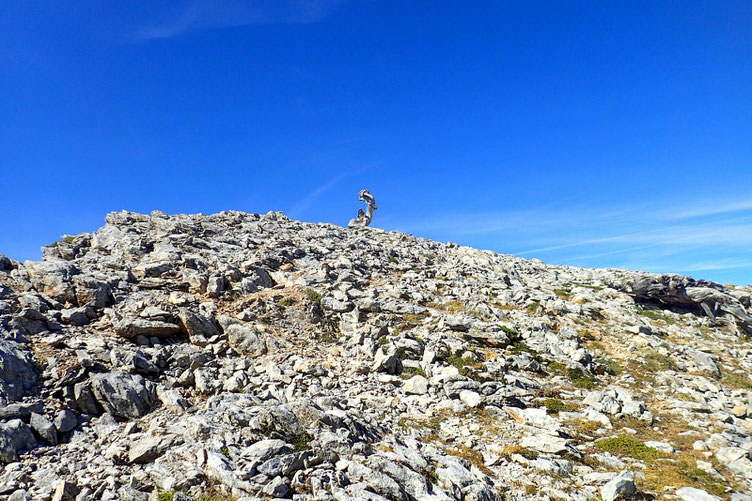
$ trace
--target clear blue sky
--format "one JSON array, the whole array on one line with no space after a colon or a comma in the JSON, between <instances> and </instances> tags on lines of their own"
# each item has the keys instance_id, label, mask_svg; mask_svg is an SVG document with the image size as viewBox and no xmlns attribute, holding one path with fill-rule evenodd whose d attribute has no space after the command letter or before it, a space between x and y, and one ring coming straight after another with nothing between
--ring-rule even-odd
<instances>
[{"instance_id":1,"label":"clear blue sky","mask_svg":"<svg viewBox=\"0 0 752 501\"><path fill-rule=\"evenodd\" d=\"M177 0L172 2L8 0L0 4L0 251L16 259L39 259L39 247L67 234L96 230L109 210L213 213L227 208L260 213L278 209L299 220L344 224L358 211L357 191L367 186L379 202L373 226L564 264L677 272L724 282L752 283L752 4L748 1L516 1Z\"/></svg>"}]
</instances>

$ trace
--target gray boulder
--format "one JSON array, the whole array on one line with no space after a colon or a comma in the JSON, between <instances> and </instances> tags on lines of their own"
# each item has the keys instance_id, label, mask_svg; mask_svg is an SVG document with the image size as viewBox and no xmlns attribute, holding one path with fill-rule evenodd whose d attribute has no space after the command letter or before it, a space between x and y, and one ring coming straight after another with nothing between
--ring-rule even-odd
<instances>
[{"instance_id":1,"label":"gray boulder","mask_svg":"<svg viewBox=\"0 0 752 501\"><path fill-rule=\"evenodd\" d=\"M89 275L80 274L73 277L73 281L77 303L81 306L89 306L95 308L103 308L111 305L113 301L112 296L112 286L108 283L97 279Z\"/></svg>"},{"instance_id":2,"label":"gray boulder","mask_svg":"<svg viewBox=\"0 0 752 501\"><path fill-rule=\"evenodd\" d=\"M62 303L76 304L76 299L75 291L71 277L78 274L78 269L71 264L63 261L38 262L34 261L25 261L24 266L28 273L33 287L37 291L47 295Z\"/></svg>"},{"instance_id":3,"label":"gray boulder","mask_svg":"<svg viewBox=\"0 0 752 501\"><path fill-rule=\"evenodd\" d=\"M80 492L80 489L73 483L67 480L63 479L58 482L58 483L52 497L52 501L74 501Z\"/></svg>"},{"instance_id":4,"label":"gray boulder","mask_svg":"<svg viewBox=\"0 0 752 501\"><path fill-rule=\"evenodd\" d=\"M624 292L641 301L662 305L695 308L703 312L712 319L725 312L731 314L747 333L752 334L752 317L738 300L727 292L723 286L710 282L695 280L689 277L671 274L663 275L645 275L633 280L620 284L614 284L615 288Z\"/></svg>"},{"instance_id":5,"label":"gray boulder","mask_svg":"<svg viewBox=\"0 0 752 501\"><path fill-rule=\"evenodd\" d=\"M227 336L228 342L233 349L245 355L254 357L262 355L267 352L266 344L261 334L253 328L239 324L233 324L228 326L225 330Z\"/></svg>"},{"instance_id":6,"label":"gray boulder","mask_svg":"<svg viewBox=\"0 0 752 501\"><path fill-rule=\"evenodd\" d=\"M2 254L0 254L0 272L10 272L14 267L12 261L6 256Z\"/></svg>"},{"instance_id":7,"label":"gray boulder","mask_svg":"<svg viewBox=\"0 0 752 501\"><path fill-rule=\"evenodd\" d=\"M16 418L29 418L32 412L36 412L40 413L44 411L44 406L42 402L28 403L24 402L10 404L0 407L0 419L5 420Z\"/></svg>"},{"instance_id":8,"label":"gray boulder","mask_svg":"<svg viewBox=\"0 0 752 501\"><path fill-rule=\"evenodd\" d=\"M51 445L57 445L57 432L55 427L51 421L42 415L35 413L31 414L30 422L31 428L47 443Z\"/></svg>"},{"instance_id":9,"label":"gray boulder","mask_svg":"<svg viewBox=\"0 0 752 501\"><path fill-rule=\"evenodd\" d=\"M55 427L59 432L64 433L73 430L77 426L78 422L76 414L69 410L65 409L58 412L55 417L53 423Z\"/></svg>"},{"instance_id":10,"label":"gray boulder","mask_svg":"<svg viewBox=\"0 0 752 501\"><path fill-rule=\"evenodd\" d=\"M73 402L76 409L83 413L97 415L101 413L91 388L91 383L87 381L86 382L82 382L74 384L74 389Z\"/></svg>"},{"instance_id":11,"label":"gray boulder","mask_svg":"<svg viewBox=\"0 0 752 501\"><path fill-rule=\"evenodd\" d=\"M179 318L184 330L188 335L192 344L200 346L205 346L209 338L219 334L219 331L212 321L201 315L197 314L182 308L179 314Z\"/></svg>"},{"instance_id":12,"label":"gray boulder","mask_svg":"<svg viewBox=\"0 0 752 501\"><path fill-rule=\"evenodd\" d=\"M637 491L633 473L627 471L623 471L607 483L601 487L600 491L603 501L613 501L621 497L629 496L635 494Z\"/></svg>"},{"instance_id":13,"label":"gray boulder","mask_svg":"<svg viewBox=\"0 0 752 501\"><path fill-rule=\"evenodd\" d=\"M30 428L19 419L14 419L5 423L0 423L0 461L7 463L18 460L18 453L35 448L37 444Z\"/></svg>"},{"instance_id":14,"label":"gray boulder","mask_svg":"<svg viewBox=\"0 0 752 501\"><path fill-rule=\"evenodd\" d=\"M401 360L394 354L385 353L381 347L375 354L372 366L372 370L379 372L385 372L391 374L400 374L403 368Z\"/></svg>"},{"instance_id":15,"label":"gray boulder","mask_svg":"<svg viewBox=\"0 0 752 501\"><path fill-rule=\"evenodd\" d=\"M719 499L717 497L710 494L703 490L691 487L683 487L679 489L675 493L682 501L716 501Z\"/></svg>"},{"instance_id":16,"label":"gray boulder","mask_svg":"<svg viewBox=\"0 0 752 501\"><path fill-rule=\"evenodd\" d=\"M155 320L135 317L131 316L128 316L115 320L114 327L117 334L126 338L134 338L140 335L148 337L166 337L174 335L181 331L181 327L176 324L159 320Z\"/></svg>"},{"instance_id":17,"label":"gray boulder","mask_svg":"<svg viewBox=\"0 0 752 501\"><path fill-rule=\"evenodd\" d=\"M37 379L31 355L29 352L20 350L17 344L13 342L5 340L0 340L0 396L9 401L15 401L21 399L25 393L31 389L36 383Z\"/></svg>"},{"instance_id":18,"label":"gray boulder","mask_svg":"<svg viewBox=\"0 0 752 501\"><path fill-rule=\"evenodd\" d=\"M275 498L282 498L286 496L289 491L289 487L288 483L284 478L277 476L264 486L262 493L270 497Z\"/></svg>"},{"instance_id":19,"label":"gray boulder","mask_svg":"<svg viewBox=\"0 0 752 501\"><path fill-rule=\"evenodd\" d=\"M262 461L264 461L275 455L289 453L292 451L292 447L283 440L275 439L265 439L255 443L244 450L244 454L251 457L257 458Z\"/></svg>"},{"instance_id":20,"label":"gray boulder","mask_svg":"<svg viewBox=\"0 0 752 501\"><path fill-rule=\"evenodd\" d=\"M147 382L140 376L117 371L93 375L91 379L93 392L97 400L107 411L115 416L123 418L136 418L145 415L153 404L154 398L152 389L147 387Z\"/></svg>"},{"instance_id":21,"label":"gray boulder","mask_svg":"<svg viewBox=\"0 0 752 501\"><path fill-rule=\"evenodd\" d=\"M83 326L89 323L90 319L86 307L78 307L76 308L62 309L60 320L65 324L69 324L73 326Z\"/></svg>"}]
</instances>

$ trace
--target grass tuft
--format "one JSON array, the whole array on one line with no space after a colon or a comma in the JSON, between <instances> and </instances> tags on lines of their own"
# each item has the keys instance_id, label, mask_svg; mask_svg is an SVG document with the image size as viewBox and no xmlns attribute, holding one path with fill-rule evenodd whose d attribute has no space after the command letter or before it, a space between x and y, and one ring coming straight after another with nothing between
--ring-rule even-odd
<instances>
[{"instance_id":1,"label":"grass tuft","mask_svg":"<svg viewBox=\"0 0 752 501\"><path fill-rule=\"evenodd\" d=\"M573 412L577 410L577 406L572 404L566 403L559 399L553 398L547 398L542 401L542 404L546 407L548 414L557 414L560 412Z\"/></svg>"},{"instance_id":2,"label":"grass tuft","mask_svg":"<svg viewBox=\"0 0 752 501\"><path fill-rule=\"evenodd\" d=\"M305 290L305 292L307 299L315 303L319 304L321 303L322 295L310 288Z\"/></svg>"},{"instance_id":3,"label":"grass tuft","mask_svg":"<svg viewBox=\"0 0 752 501\"><path fill-rule=\"evenodd\" d=\"M615 455L632 457L639 460L653 460L659 458L664 457L663 453L657 449L647 446L642 442L635 438L627 435L620 435L612 437L604 438L595 441L595 445L602 450L609 452Z\"/></svg>"}]
</instances>

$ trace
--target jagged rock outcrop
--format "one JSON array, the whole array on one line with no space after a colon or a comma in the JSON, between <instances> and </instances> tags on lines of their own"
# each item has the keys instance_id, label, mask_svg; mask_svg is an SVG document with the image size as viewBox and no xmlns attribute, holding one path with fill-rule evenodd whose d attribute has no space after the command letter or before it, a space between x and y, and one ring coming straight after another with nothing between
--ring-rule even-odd
<instances>
[{"instance_id":1,"label":"jagged rock outcrop","mask_svg":"<svg viewBox=\"0 0 752 501\"><path fill-rule=\"evenodd\" d=\"M717 314L730 313L744 333L752 336L752 317L745 308L743 301L748 307L750 302L750 295L745 293L738 298L726 292L723 286L711 282L701 281L696 281L688 277L670 274L655 276L640 276L630 282L621 284L617 288L626 292L637 300L663 305L688 308L693 307L707 314L714 321Z\"/></svg>"},{"instance_id":2,"label":"jagged rock outcrop","mask_svg":"<svg viewBox=\"0 0 752 501\"><path fill-rule=\"evenodd\" d=\"M0 255L0 499L146 500L193 499L210 495L228 499L382 499L437 500L610 499L635 492L644 497L744 500L752 491L752 349L750 338L750 287L723 286L672 275L556 266L371 228L299 223L279 214L169 215L156 211L149 215L121 212L108 214L105 226L93 233L68 236L43 250L44 261L20 263Z\"/></svg>"}]
</instances>

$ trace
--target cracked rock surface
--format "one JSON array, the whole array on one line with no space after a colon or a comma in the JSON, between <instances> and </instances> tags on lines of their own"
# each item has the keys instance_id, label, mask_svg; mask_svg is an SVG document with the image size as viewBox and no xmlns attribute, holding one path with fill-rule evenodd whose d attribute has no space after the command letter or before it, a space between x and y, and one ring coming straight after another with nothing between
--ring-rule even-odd
<instances>
[{"instance_id":1,"label":"cracked rock surface","mask_svg":"<svg viewBox=\"0 0 752 501\"><path fill-rule=\"evenodd\" d=\"M280 213L259 214L169 215L156 211L149 215L125 212L107 214L106 225L94 233L69 236L43 249L43 261L19 263L0 255L0 500L244 500L282 498L304 500L385 500L670 499L752 499L752 289L642 272L557 266L370 228L353 229L292 221Z\"/></svg>"}]
</instances>

